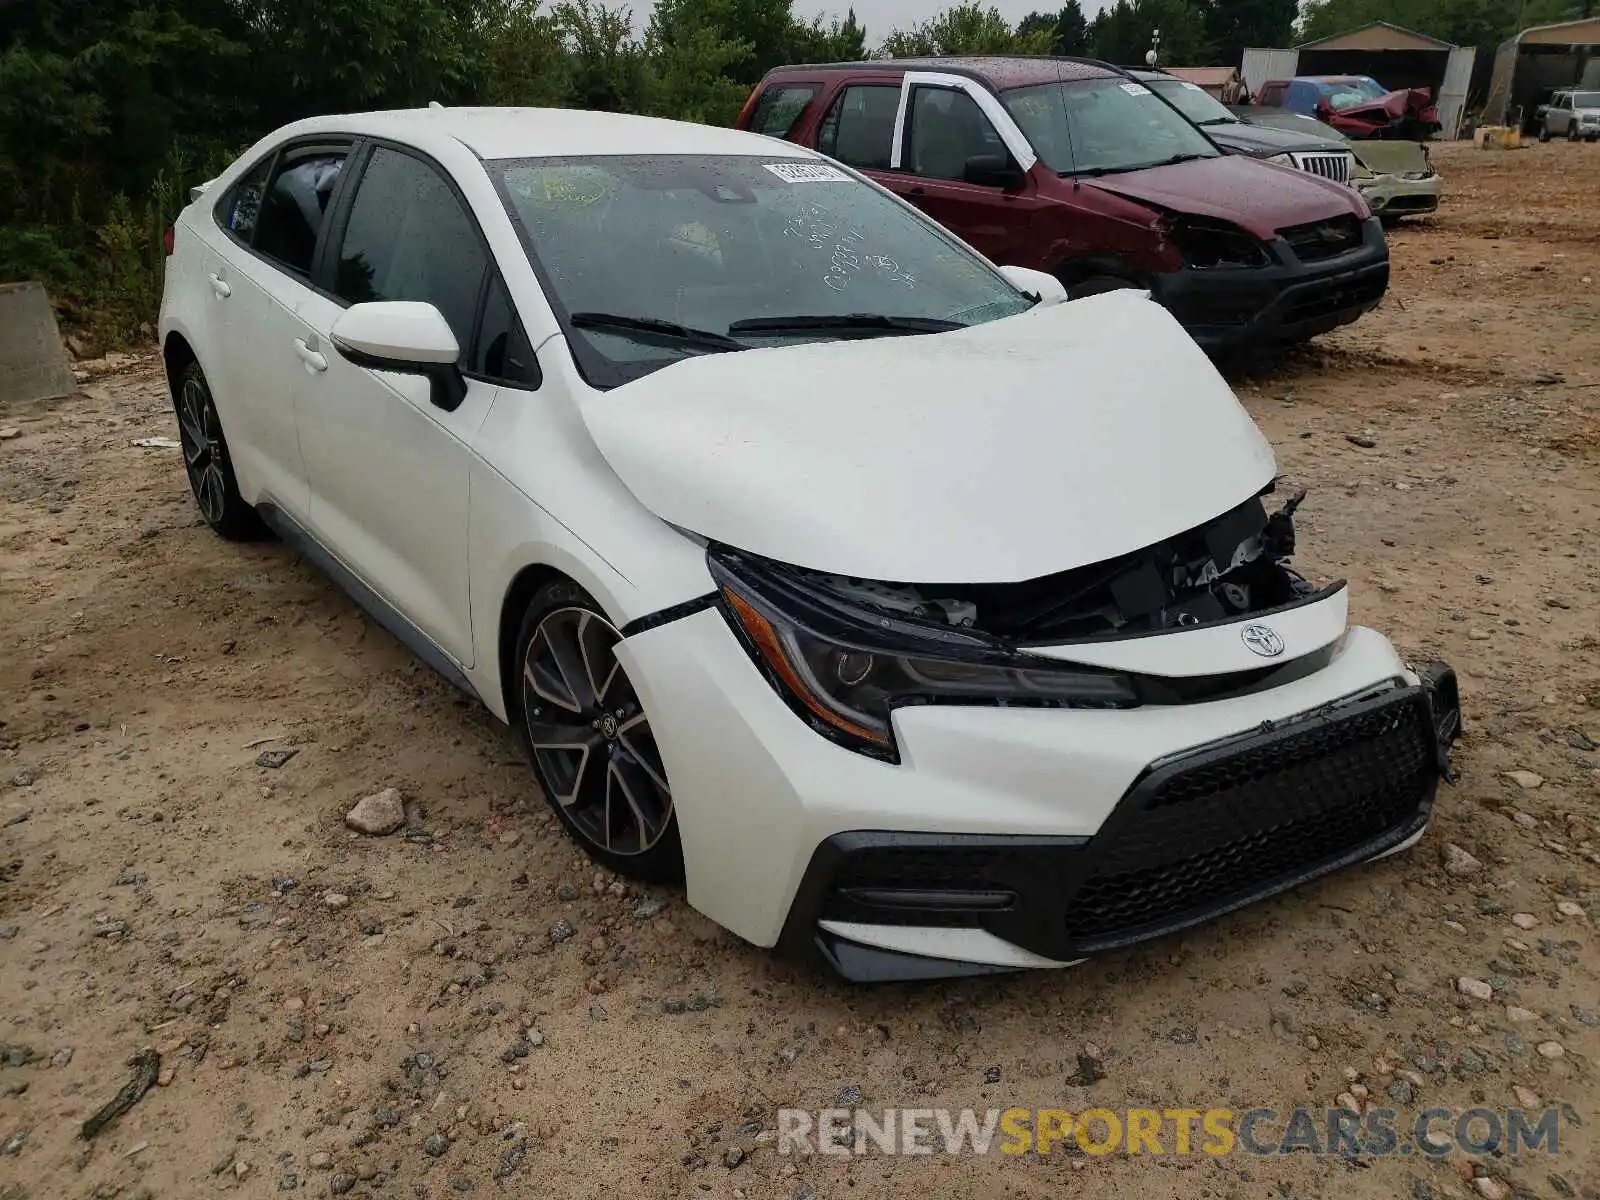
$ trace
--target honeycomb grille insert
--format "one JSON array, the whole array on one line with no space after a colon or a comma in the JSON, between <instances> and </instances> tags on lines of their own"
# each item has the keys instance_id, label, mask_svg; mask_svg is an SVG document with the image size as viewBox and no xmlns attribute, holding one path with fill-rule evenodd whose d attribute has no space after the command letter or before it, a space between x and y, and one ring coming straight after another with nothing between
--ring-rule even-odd
<instances>
[{"instance_id":1,"label":"honeycomb grille insert","mask_svg":"<svg viewBox=\"0 0 1600 1200\"><path fill-rule=\"evenodd\" d=\"M1154 770L1134 788L1108 826L1091 844L1092 866L1073 895L1065 921L1067 939L1076 945L1125 940L1133 930L1182 922L1184 914L1224 909L1241 899L1269 892L1357 850L1416 817L1437 776L1437 755L1426 699L1412 691L1404 697L1231 753L1215 750Z\"/></svg>"}]
</instances>

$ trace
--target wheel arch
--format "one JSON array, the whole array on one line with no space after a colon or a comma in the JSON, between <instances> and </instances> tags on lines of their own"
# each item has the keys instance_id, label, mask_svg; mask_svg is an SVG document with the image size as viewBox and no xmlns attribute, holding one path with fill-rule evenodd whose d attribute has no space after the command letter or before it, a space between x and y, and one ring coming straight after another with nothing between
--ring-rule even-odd
<instances>
[{"instance_id":1,"label":"wheel arch","mask_svg":"<svg viewBox=\"0 0 1600 1200\"><path fill-rule=\"evenodd\" d=\"M1139 287L1149 287L1149 275L1120 258L1107 255L1088 255L1065 260L1057 265L1051 273L1067 288L1092 278L1109 277L1121 279Z\"/></svg>"},{"instance_id":2,"label":"wheel arch","mask_svg":"<svg viewBox=\"0 0 1600 1200\"><path fill-rule=\"evenodd\" d=\"M198 355L189 341L180 330L173 330L167 334L162 345L163 362L167 378L169 392L176 399L177 378L185 368L193 363L198 363Z\"/></svg>"},{"instance_id":3,"label":"wheel arch","mask_svg":"<svg viewBox=\"0 0 1600 1200\"><path fill-rule=\"evenodd\" d=\"M512 578L504 591L499 612L496 645L496 662L498 669L498 691L507 719L511 719L516 711L516 697L514 683L517 674L516 661L517 641L523 615L533 597L541 588L554 581L563 580L582 586L578 581L549 563L532 563L521 568Z\"/></svg>"}]
</instances>

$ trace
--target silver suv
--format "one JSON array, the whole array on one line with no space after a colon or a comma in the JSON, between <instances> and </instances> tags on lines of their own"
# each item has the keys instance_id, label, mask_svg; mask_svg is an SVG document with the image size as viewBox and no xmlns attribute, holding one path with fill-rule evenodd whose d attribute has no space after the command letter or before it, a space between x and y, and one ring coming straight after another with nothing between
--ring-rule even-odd
<instances>
[{"instance_id":1,"label":"silver suv","mask_svg":"<svg viewBox=\"0 0 1600 1200\"><path fill-rule=\"evenodd\" d=\"M1543 107L1539 130L1539 141L1548 141L1555 136L1565 135L1569 141L1577 141L1581 138L1592 142L1600 138L1600 91L1556 91L1547 106Z\"/></svg>"}]
</instances>

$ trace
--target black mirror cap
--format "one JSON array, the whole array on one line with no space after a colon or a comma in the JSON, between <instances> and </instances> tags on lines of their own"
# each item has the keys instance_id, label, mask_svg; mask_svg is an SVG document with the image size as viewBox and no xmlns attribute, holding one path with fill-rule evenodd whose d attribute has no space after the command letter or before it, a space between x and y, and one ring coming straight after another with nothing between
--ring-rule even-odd
<instances>
[{"instance_id":1,"label":"black mirror cap","mask_svg":"<svg viewBox=\"0 0 1600 1200\"><path fill-rule=\"evenodd\" d=\"M1014 190L1022 186L1026 175L1019 166L1008 154L986 154L969 157L964 165L963 177L966 182L982 186L999 187L1008 190Z\"/></svg>"},{"instance_id":2,"label":"black mirror cap","mask_svg":"<svg viewBox=\"0 0 1600 1200\"><path fill-rule=\"evenodd\" d=\"M430 381L430 403L444 411L452 412L459 408L466 395L466 380L456 363L423 363L372 355L349 346L336 338L332 338L333 345L339 354L354 365L365 369L423 376Z\"/></svg>"}]
</instances>

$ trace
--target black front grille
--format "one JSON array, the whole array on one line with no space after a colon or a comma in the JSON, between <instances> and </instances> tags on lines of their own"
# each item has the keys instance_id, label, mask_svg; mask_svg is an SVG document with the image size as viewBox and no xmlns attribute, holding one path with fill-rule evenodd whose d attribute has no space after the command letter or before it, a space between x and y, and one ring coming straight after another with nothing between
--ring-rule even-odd
<instances>
[{"instance_id":1,"label":"black front grille","mask_svg":"<svg viewBox=\"0 0 1600 1200\"><path fill-rule=\"evenodd\" d=\"M1345 253L1362 245L1363 239L1361 222L1351 214L1329 219L1285 228L1278 231L1302 262L1320 261Z\"/></svg>"},{"instance_id":2,"label":"black front grille","mask_svg":"<svg viewBox=\"0 0 1600 1200\"><path fill-rule=\"evenodd\" d=\"M1237 751L1222 746L1153 769L1128 794L1107 828L1091 843L1093 866L1076 891L1065 918L1067 938L1075 945L1126 941L1144 929L1164 927L1185 914L1221 909L1291 884L1320 865L1361 848L1416 817L1419 797L1437 777L1437 754L1429 709L1420 691L1346 714L1261 740Z\"/></svg>"},{"instance_id":3,"label":"black front grille","mask_svg":"<svg viewBox=\"0 0 1600 1200\"><path fill-rule=\"evenodd\" d=\"M1388 849L1425 825L1440 772L1440 742L1424 687L1397 687L1155 763L1134 783L1093 838L857 832L837 835L818 847L790 916L795 936L808 937L818 918L849 922L976 927L1050 958L1068 959L1154 937L1207 919Z\"/></svg>"},{"instance_id":4,"label":"black front grille","mask_svg":"<svg viewBox=\"0 0 1600 1200\"><path fill-rule=\"evenodd\" d=\"M1387 288L1388 276L1386 270L1361 277L1341 280L1331 280L1322 285L1308 287L1297 294L1284 311L1283 320L1285 325L1331 317L1356 309L1364 309L1379 302Z\"/></svg>"}]
</instances>

